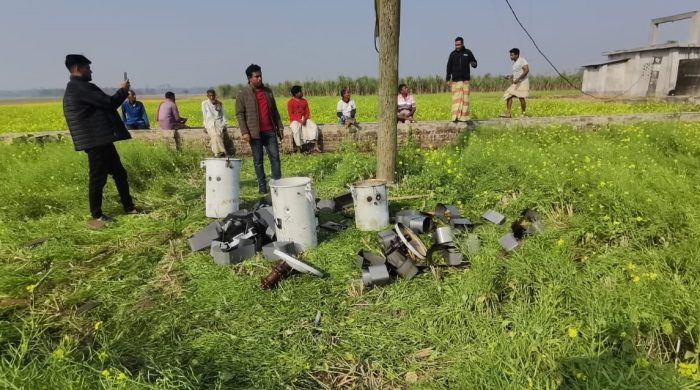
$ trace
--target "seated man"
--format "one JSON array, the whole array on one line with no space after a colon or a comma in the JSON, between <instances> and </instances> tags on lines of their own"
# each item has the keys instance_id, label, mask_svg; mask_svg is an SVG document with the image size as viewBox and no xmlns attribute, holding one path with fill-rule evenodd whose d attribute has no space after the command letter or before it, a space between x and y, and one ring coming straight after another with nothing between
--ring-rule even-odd
<instances>
[{"instance_id":1,"label":"seated man","mask_svg":"<svg viewBox=\"0 0 700 390\"><path fill-rule=\"evenodd\" d=\"M187 128L185 124L188 118L181 117L176 103L175 93L169 91L165 93L165 99L158 107L156 116L161 129L166 130L175 130Z\"/></svg>"},{"instance_id":2,"label":"seated man","mask_svg":"<svg viewBox=\"0 0 700 390\"><path fill-rule=\"evenodd\" d=\"M317 144L318 134L318 127L310 118L310 110L307 100L303 98L302 86L295 85L291 89L292 98L290 98L287 105L287 109L290 121L290 127L292 131L295 147L298 146L302 152L308 152L311 147L314 152L322 152Z\"/></svg>"},{"instance_id":3,"label":"seated man","mask_svg":"<svg viewBox=\"0 0 700 390\"><path fill-rule=\"evenodd\" d=\"M399 84L399 93L397 99L397 118L399 122L403 123L407 121L411 122L411 123L415 122L413 116L416 111L416 102L413 96L409 92L409 90L406 84Z\"/></svg>"},{"instance_id":4,"label":"seated man","mask_svg":"<svg viewBox=\"0 0 700 390\"><path fill-rule=\"evenodd\" d=\"M128 90L127 100L123 102L121 106L122 114L122 119L128 130L150 129L150 123L144 106L142 102L136 100L136 93L132 90Z\"/></svg>"},{"instance_id":5,"label":"seated man","mask_svg":"<svg viewBox=\"0 0 700 390\"><path fill-rule=\"evenodd\" d=\"M350 92L349 87L344 87L341 91L341 99L338 103L336 109L336 113L339 119L339 123L345 125L352 133L360 128L355 117L356 113L356 105L354 101L350 97Z\"/></svg>"}]
</instances>

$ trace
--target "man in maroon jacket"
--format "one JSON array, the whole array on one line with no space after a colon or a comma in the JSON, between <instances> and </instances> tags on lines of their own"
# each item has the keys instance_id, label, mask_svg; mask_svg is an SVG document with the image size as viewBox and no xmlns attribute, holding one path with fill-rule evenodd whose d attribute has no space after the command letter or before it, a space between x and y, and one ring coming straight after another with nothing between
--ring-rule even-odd
<instances>
[{"instance_id":1,"label":"man in maroon jacket","mask_svg":"<svg viewBox=\"0 0 700 390\"><path fill-rule=\"evenodd\" d=\"M266 179L263 162L263 148L266 150L271 164L271 175L273 180L281 179L281 169L278 138L282 142L284 125L282 123L272 91L263 84L260 65L252 64L245 70L248 81L248 85L241 90L236 99L236 115L241 133L242 139L250 144L260 194L267 193Z\"/></svg>"}]
</instances>

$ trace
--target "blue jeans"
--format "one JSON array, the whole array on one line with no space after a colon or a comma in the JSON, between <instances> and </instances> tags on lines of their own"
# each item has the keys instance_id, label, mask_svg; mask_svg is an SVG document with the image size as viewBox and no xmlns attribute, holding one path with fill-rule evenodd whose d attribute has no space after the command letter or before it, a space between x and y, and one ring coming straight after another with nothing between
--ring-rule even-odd
<instances>
[{"instance_id":1,"label":"blue jeans","mask_svg":"<svg viewBox=\"0 0 700 390\"><path fill-rule=\"evenodd\" d=\"M251 138L250 145L253 158L254 166L258 184L260 190L266 189L266 178L263 161L263 146L266 150L270 161L272 173L271 172L272 179L276 180L281 178L281 168L278 142L276 134L274 131L268 131L264 132L260 131L260 139L255 139Z\"/></svg>"}]
</instances>

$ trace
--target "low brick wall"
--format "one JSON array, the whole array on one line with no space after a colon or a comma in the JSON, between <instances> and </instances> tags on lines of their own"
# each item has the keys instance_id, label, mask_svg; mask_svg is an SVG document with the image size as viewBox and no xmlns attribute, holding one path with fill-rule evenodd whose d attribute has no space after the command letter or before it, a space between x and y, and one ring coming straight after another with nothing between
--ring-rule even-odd
<instances>
[{"instance_id":1,"label":"low brick wall","mask_svg":"<svg viewBox=\"0 0 700 390\"><path fill-rule=\"evenodd\" d=\"M436 121L407 124L399 124L397 134L398 144L404 144L411 137L419 147L442 146L448 144L453 141L465 126L450 122ZM366 123L361 125L361 130L351 134L344 126L336 124L319 124L320 138L320 146L322 150L330 152L338 150L339 146L345 141L354 143L359 146L361 150L372 150L377 142L378 123ZM165 140L174 146L175 142L174 131L170 130L139 130L131 132L133 138L160 141ZM201 128L179 130L178 134L182 143L199 143L205 146L210 139ZM233 141L237 154L250 154L250 148L241 138L240 128L228 128L229 135ZM291 129L285 127L283 140L281 147L283 151L289 152L293 150Z\"/></svg>"},{"instance_id":2,"label":"low brick wall","mask_svg":"<svg viewBox=\"0 0 700 390\"><path fill-rule=\"evenodd\" d=\"M605 115L591 115L556 117L534 117L506 119L502 118L474 120L475 127L490 125L507 128L538 126L554 124L568 124L583 128L591 126L599 126L617 123L631 123L643 121L700 121L700 112L683 112L681 113L652 113ZM404 144L409 137L421 148L445 146L456 139L460 132L466 129L463 123L459 125L448 121L423 121L410 124L398 124L397 138L399 144ZM378 123L361 123L362 129L354 133L350 133L341 125L333 123L331 124L319 124L321 138L320 145L324 151L335 152L344 141L353 142L364 150L372 150L377 142ZM49 131L47 132L21 133L8 133L0 134L0 140L11 142L15 140L35 142L47 142L69 137L68 131ZM173 130L131 130L133 138L175 144ZM208 135L200 128L180 130L179 135L183 142L201 144L204 149L208 143ZM239 128L231 128L227 131L234 142L237 154L250 154L250 147L242 141ZM286 126L281 150L288 152L292 150L292 139L291 130Z\"/></svg>"}]
</instances>

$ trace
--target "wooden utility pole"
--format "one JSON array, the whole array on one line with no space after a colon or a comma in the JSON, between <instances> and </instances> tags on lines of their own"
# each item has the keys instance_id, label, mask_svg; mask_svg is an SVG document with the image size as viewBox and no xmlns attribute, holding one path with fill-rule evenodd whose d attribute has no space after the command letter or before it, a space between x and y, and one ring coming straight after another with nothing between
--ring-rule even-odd
<instances>
[{"instance_id":1,"label":"wooden utility pole","mask_svg":"<svg viewBox=\"0 0 700 390\"><path fill-rule=\"evenodd\" d=\"M400 0L378 0L379 4L378 10L379 50L379 124L377 138L377 178L392 184L395 180L397 145L397 118L396 113L397 105L399 42Z\"/></svg>"}]
</instances>

